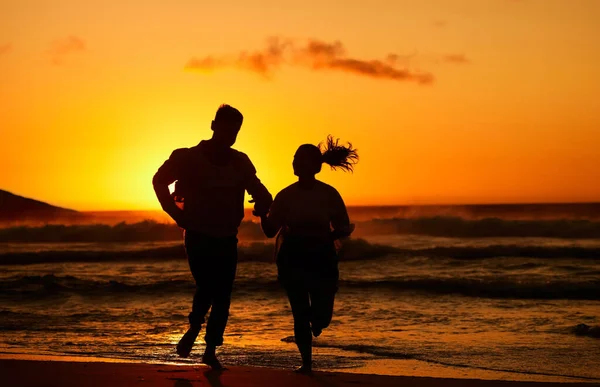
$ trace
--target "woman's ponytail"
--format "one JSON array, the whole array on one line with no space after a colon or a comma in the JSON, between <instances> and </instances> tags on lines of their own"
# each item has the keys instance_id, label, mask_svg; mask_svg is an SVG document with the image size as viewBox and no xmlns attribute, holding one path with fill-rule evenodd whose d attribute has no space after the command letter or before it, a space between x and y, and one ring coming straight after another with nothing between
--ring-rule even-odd
<instances>
[{"instance_id":1,"label":"woman's ponytail","mask_svg":"<svg viewBox=\"0 0 600 387\"><path fill-rule=\"evenodd\" d=\"M339 168L345 171L353 172L354 165L359 161L359 157L356 149L352 147L352 143L349 143L345 146L339 144L339 139L334 140L333 136L329 135L324 144L322 142L318 147L322 154L322 161L327 164L330 165L333 170Z\"/></svg>"}]
</instances>

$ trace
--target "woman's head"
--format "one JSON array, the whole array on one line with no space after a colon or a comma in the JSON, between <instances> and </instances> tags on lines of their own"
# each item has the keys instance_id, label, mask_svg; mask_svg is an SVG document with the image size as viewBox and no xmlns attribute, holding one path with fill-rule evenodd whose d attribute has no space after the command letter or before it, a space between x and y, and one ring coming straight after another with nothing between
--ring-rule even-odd
<instances>
[{"instance_id":1,"label":"woman's head","mask_svg":"<svg viewBox=\"0 0 600 387\"><path fill-rule=\"evenodd\" d=\"M353 171L353 166L357 163L359 158L356 149L352 148L352 144L349 143L345 146L339 144L339 139L334 140L330 134L324 144L322 143L317 146L310 144L301 145L295 153L293 164L294 174L299 177L312 177L321 171L322 162L330 165L333 170L339 168L345 171Z\"/></svg>"},{"instance_id":2,"label":"woman's head","mask_svg":"<svg viewBox=\"0 0 600 387\"><path fill-rule=\"evenodd\" d=\"M322 163L322 154L320 150L317 146L310 144L304 144L299 147L294 156L293 164L294 174L299 177L310 177L320 172Z\"/></svg>"}]
</instances>

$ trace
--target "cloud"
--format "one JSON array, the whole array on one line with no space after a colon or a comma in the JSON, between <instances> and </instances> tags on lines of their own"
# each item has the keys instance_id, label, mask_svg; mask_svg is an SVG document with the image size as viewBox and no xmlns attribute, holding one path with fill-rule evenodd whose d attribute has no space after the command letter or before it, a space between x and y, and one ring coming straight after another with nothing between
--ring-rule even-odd
<instances>
[{"instance_id":1,"label":"cloud","mask_svg":"<svg viewBox=\"0 0 600 387\"><path fill-rule=\"evenodd\" d=\"M280 67L284 62L284 55L289 43L276 38L272 38L268 40L267 48L262 51L248 52L244 51L234 55L220 57L208 56L201 58L191 58L186 65L186 69L195 70L213 71L226 67L234 67L254 72L269 78L274 71Z\"/></svg>"},{"instance_id":2,"label":"cloud","mask_svg":"<svg viewBox=\"0 0 600 387\"><path fill-rule=\"evenodd\" d=\"M72 35L65 38L59 39L52 42L51 46L47 51L50 56L51 60L53 64L58 65L63 63L65 57L72 54L79 53L85 51L86 47L85 42L80 38Z\"/></svg>"},{"instance_id":3,"label":"cloud","mask_svg":"<svg viewBox=\"0 0 600 387\"><path fill-rule=\"evenodd\" d=\"M6 54L8 54L11 50L12 52L12 44L8 43L0 45L0 56Z\"/></svg>"},{"instance_id":4,"label":"cloud","mask_svg":"<svg viewBox=\"0 0 600 387\"><path fill-rule=\"evenodd\" d=\"M456 64L465 64L470 63L470 60L463 54L447 54L442 57L442 60L447 63Z\"/></svg>"},{"instance_id":5,"label":"cloud","mask_svg":"<svg viewBox=\"0 0 600 387\"><path fill-rule=\"evenodd\" d=\"M433 26L439 28L444 28L448 26L448 22L444 20L436 20L432 22L432 24Z\"/></svg>"},{"instance_id":6,"label":"cloud","mask_svg":"<svg viewBox=\"0 0 600 387\"><path fill-rule=\"evenodd\" d=\"M308 68L314 71L336 71L349 73L365 77L428 84L434 81L433 74L408 70L408 66L401 66L401 57L392 53L383 59L372 59L368 60L351 57L347 55L344 45L338 40L330 43L314 39L303 41L273 37L268 39L265 49L251 52L245 51L232 55L219 57L211 56L190 59L185 67L189 70L212 71L227 67L232 67L257 73L267 78L271 78L275 72L285 65Z\"/></svg>"}]
</instances>

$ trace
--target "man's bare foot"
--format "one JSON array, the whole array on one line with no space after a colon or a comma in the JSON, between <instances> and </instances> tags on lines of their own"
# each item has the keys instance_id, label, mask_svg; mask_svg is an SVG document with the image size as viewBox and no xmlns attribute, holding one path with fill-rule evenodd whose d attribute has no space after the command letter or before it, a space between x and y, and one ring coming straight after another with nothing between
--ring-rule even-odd
<instances>
[{"instance_id":1,"label":"man's bare foot","mask_svg":"<svg viewBox=\"0 0 600 387\"><path fill-rule=\"evenodd\" d=\"M186 358L188 357L191 351L195 341L201 329L195 328L189 328L187 332L183 336L177 345L176 350L177 354L181 357Z\"/></svg>"},{"instance_id":2,"label":"man's bare foot","mask_svg":"<svg viewBox=\"0 0 600 387\"><path fill-rule=\"evenodd\" d=\"M296 373L304 374L308 374L312 373L312 367L310 366L304 365L294 371Z\"/></svg>"},{"instance_id":3,"label":"man's bare foot","mask_svg":"<svg viewBox=\"0 0 600 387\"><path fill-rule=\"evenodd\" d=\"M205 353L202 358L202 363L206 364L214 370L223 370L224 368L217 358L215 353Z\"/></svg>"}]
</instances>

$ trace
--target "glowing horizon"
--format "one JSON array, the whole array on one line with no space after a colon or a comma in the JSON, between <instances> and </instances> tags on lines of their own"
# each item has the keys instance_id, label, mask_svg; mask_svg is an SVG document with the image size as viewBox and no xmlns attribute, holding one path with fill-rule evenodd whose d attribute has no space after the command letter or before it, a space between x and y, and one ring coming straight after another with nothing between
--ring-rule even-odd
<instances>
[{"instance_id":1,"label":"glowing horizon","mask_svg":"<svg viewBox=\"0 0 600 387\"><path fill-rule=\"evenodd\" d=\"M599 45L600 27L594 16L600 14L600 1L477 0L375 1L368 4L352 0L341 7L312 0L297 5L264 0L259 7L239 0L221 4L192 4L182 0L169 3L132 1L117 4L63 0L41 5L34 0L10 1L0 4L0 70L3 75L0 110L0 190L82 211L160 209L151 186L152 175L175 148L192 146L210 137L210 123L219 104L230 103L246 116L235 148L247 153L258 170L258 176L274 194L295 180L290 163L298 145L323 141L329 133L357 146L361 159L354 174L331 172L326 165L318 178L338 188L348 205L388 205L595 202L600 201L600 106Z\"/></svg>"}]
</instances>

